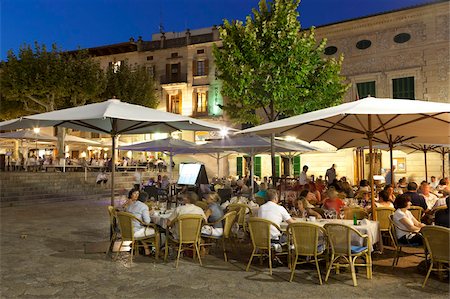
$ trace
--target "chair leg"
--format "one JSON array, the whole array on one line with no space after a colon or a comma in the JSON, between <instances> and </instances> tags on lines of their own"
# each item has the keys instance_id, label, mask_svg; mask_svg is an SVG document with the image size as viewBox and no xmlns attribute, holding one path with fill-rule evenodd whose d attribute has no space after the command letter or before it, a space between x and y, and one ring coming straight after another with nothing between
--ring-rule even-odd
<instances>
[{"instance_id":1,"label":"chair leg","mask_svg":"<svg viewBox=\"0 0 450 299\"><path fill-rule=\"evenodd\" d=\"M370 252L366 254L366 266L367 278L370 279L372 278L372 263L371 256Z\"/></svg>"},{"instance_id":2,"label":"chair leg","mask_svg":"<svg viewBox=\"0 0 450 299\"><path fill-rule=\"evenodd\" d=\"M168 238L166 238L165 243L165 249L164 258L164 262L167 262L168 254Z\"/></svg>"},{"instance_id":3,"label":"chair leg","mask_svg":"<svg viewBox=\"0 0 450 299\"><path fill-rule=\"evenodd\" d=\"M177 257L176 264L176 268L178 268L179 261L182 249L182 247L181 242L179 245Z\"/></svg>"},{"instance_id":4,"label":"chair leg","mask_svg":"<svg viewBox=\"0 0 450 299\"><path fill-rule=\"evenodd\" d=\"M199 262L202 267L202 263L199 251L199 247L197 243L194 243L195 248L199 261Z\"/></svg>"},{"instance_id":5,"label":"chair leg","mask_svg":"<svg viewBox=\"0 0 450 299\"><path fill-rule=\"evenodd\" d=\"M225 262L226 262L228 261L226 249L225 238L222 238L223 251L224 257Z\"/></svg>"},{"instance_id":6,"label":"chair leg","mask_svg":"<svg viewBox=\"0 0 450 299\"><path fill-rule=\"evenodd\" d=\"M253 250L247 266L246 271L247 273L249 269L253 258L255 253L255 247Z\"/></svg>"},{"instance_id":7,"label":"chair leg","mask_svg":"<svg viewBox=\"0 0 450 299\"><path fill-rule=\"evenodd\" d=\"M350 257L349 256L349 261L350 265L352 278L353 284L356 288L357 284L356 275L354 263L356 259L356 258L355 256L355 260Z\"/></svg>"},{"instance_id":8,"label":"chair leg","mask_svg":"<svg viewBox=\"0 0 450 299\"><path fill-rule=\"evenodd\" d=\"M158 261L160 253L159 235L155 235L155 260Z\"/></svg>"},{"instance_id":9,"label":"chair leg","mask_svg":"<svg viewBox=\"0 0 450 299\"><path fill-rule=\"evenodd\" d=\"M298 259L298 255L296 255L296 256L293 263L291 265L291 274L289 282L292 282L293 278L294 278L295 270Z\"/></svg>"},{"instance_id":10,"label":"chair leg","mask_svg":"<svg viewBox=\"0 0 450 299\"><path fill-rule=\"evenodd\" d=\"M133 260L133 256L135 249L135 242L132 242L131 245L130 260L130 267L132 264Z\"/></svg>"},{"instance_id":11,"label":"chair leg","mask_svg":"<svg viewBox=\"0 0 450 299\"><path fill-rule=\"evenodd\" d=\"M331 257L328 269L327 268L327 273L325 279L325 283L328 280L330 272L331 272L332 267L335 260L334 254L332 254Z\"/></svg>"},{"instance_id":12,"label":"chair leg","mask_svg":"<svg viewBox=\"0 0 450 299\"><path fill-rule=\"evenodd\" d=\"M318 261L317 256L315 256L315 262L317 270L319 281L320 285L322 285L322 280L321 276L320 269Z\"/></svg>"},{"instance_id":13,"label":"chair leg","mask_svg":"<svg viewBox=\"0 0 450 299\"><path fill-rule=\"evenodd\" d=\"M122 249L123 241L121 241L116 255L115 258L116 261L120 253L121 247Z\"/></svg>"},{"instance_id":14,"label":"chair leg","mask_svg":"<svg viewBox=\"0 0 450 299\"><path fill-rule=\"evenodd\" d=\"M431 261L430 266L424 281L422 285L422 288L424 288L431 272L433 267L433 261L432 263Z\"/></svg>"},{"instance_id":15,"label":"chair leg","mask_svg":"<svg viewBox=\"0 0 450 299\"><path fill-rule=\"evenodd\" d=\"M269 250L269 274L272 275L272 251L270 247Z\"/></svg>"}]
</instances>

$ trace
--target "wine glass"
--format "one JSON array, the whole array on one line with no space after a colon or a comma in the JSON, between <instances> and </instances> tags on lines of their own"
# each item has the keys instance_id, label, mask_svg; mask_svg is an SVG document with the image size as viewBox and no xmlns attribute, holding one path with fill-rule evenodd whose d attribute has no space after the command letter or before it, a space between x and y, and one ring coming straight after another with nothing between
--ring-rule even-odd
<instances>
[{"instance_id":1,"label":"wine glass","mask_svg":"<svg viewBox=\"0 0 450 299\"><path fill-rule=\"evenodd\" d=\"M341 209L339 215L339 216L341 220L344 219L345 215L345 210L343 209Z\"/></svg>"}]
</instances>

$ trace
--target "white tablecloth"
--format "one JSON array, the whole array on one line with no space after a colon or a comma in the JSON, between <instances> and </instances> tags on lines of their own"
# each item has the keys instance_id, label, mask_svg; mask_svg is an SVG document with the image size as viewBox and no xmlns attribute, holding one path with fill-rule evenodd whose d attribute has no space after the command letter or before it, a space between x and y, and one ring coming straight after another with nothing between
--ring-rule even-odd
<instances>
[{"instance_id":1,"label":"white tablecloth","mask_svg":"<svg viewBox=\"0 0 450 299\"><path fill-rule=\"evenodd\" d=\"M166 211L165 214L154 214L150 216L152 223L154 223L161 226L163 229L167 228L167 225L168 219L172 213L172 211Z\"/></svg>"},{"instance_id":2,"label":"white tablecloth","mask_svg":"<svg viewBox=\"0 0 450 299\"><path fill-rule=\"evenodd\" d=\"M354 228L363 234L367 234L369 236L372 246L380 241L379 223L378 221L364 220L358 221L359 225L353 225L353 220L328 219L320 219L313 222L309 221L307 222L313 223L319 225L323 227L326 223L335 223L348 225ZM363 239L353 233L352 238L352 245L359 246L363 246ZM288 224L285 222L283 222L280 227L284 232L287 228ZM293 218L295 222L306 222L306 220L302 218Z\"/></svg>"}]
</instances>

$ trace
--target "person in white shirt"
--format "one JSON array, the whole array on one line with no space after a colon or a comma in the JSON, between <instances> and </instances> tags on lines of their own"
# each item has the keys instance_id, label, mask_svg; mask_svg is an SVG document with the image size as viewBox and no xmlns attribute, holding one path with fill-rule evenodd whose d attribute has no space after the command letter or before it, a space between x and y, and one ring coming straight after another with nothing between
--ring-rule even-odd
<instances>
[{"instance_id":1,"label":"person in white shirt","mask_svg":"<svg viewBox=\"0 0 450 299\"><path fill-rule=\"evenodd\" d=\"M174 237L174 238L178 239L178 230L177 223L174 225L174 220L179 216L189 214L202 215L206 223L207 221L206 216L202 208L199 207L194 204L199 198L197 194L191 191L188 191L182 195L183 201L183 205L178 206L168 218L167 226L172 227L170 231Z\"/></svg>"},{"instance_id":2,"label":"person in white shirt","mask_svg":"<svg viewBox=\"0 0 450 299\"><path fill-rule=\"evenodd\" d=\"M429 210L433 209L434 208L438 200L438 197L434 194L430 192L430 183L429 185L427 181L426 183L425 181L421 183L420 190L421 195L425 198L426 203Z\"/></svg>"},{"instance_id":3,"label":"person in white shirt","mask_svg":"<svg viewBox=\"0 0 450 299\"><path fill-rule=\"evenodd\" d=\"M435 176L431 176L431 179L430 186L433 190L436 189L439 184L439 182L437 181Z\"/></svg>"},{"instance_id":4,"label":"person in white shirt","mask_svg":"<svg viewBox=\"0 0 450 299\"><path fill-rule=\"evenodd\" d=\"M396 236L400 243L409 244L423 244L423 240L420 234L417 234L420 232L421 228L425 226L425 224L418 222L408 209L411 207L411 200L408 194L403 194L396 197L394 204L395 208L397 209L393 215L393 221L396 227Z\"/></svg>"},{"instance_id":5,"label":"person in white shirt","mask_svg":"<svg viewBox=\"0 0 450 299\"><path fill-rule=\"evenodd\" d=\"M278 204L279 201L277 191L273 189L269 189L267 192L268 202L260 206L258 213L258 217L268 220L280 226L283 221L289 223L293 223L293 221L287 210L282 206ZM270 232L272 240L279 240L281 235L280 231L275 227L271 225Z\"/></svg>"},{"instance_id":6,"label":"person in white shirt","mask_svg":"<svg viewBox=\"0 0 450 299\"><path fill-rule=\"evenodd\" d=\"M299 180L299 184L302 185L306 185L308 183L308 179L307 175L308 167L307 165L304 165L301 174L300 172Z\"/></svg>"},{"instance_id":7,"label":"person in white shirt","mask_svg":"<svg viewBox=\"0 0 450 299\"><path fill-rule=\"evenodd\" d=\"M282 206L278 204L279 200L278 196L277 191L273 189L269 189L267 192L268 201L265 204L261 205L258 211L258 217L268 220L280 226L283 221L290 223L294 222L287 210ZM287 243L287 239L286 235L282 234L277 228L272 225L271 224L270 231L271 242L276 251L280 251L282 245L284 245ZM272 255L273 259L272 263L274 267L283 265L276 255Z\"/></svg>"}]
</instances>

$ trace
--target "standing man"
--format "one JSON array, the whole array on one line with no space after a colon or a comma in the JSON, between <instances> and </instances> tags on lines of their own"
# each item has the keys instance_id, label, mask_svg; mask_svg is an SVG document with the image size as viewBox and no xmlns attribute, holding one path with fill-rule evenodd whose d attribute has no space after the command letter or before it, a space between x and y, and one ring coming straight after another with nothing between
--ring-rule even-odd
<instances>
[{"instance_id":1,"label":"standing man","mask_svg":"<svg viewBox=\"0 0 450 299\"><path fill-rule=\"evenodd\" d=\"M392 184L392 186L395 182L395 176L394 172L396 168L396 167L397 166L393 165L391 170L388 171L385 176L385 183L388 184Z\"/></svg>"},{"instance_id":2,"label":"standing man","mask_svg":"<svg viewBox=\"0 0 450 299\"><path fill-rule=\"evenodd\" d=\"M326 180L328 185L332 184L333 182L336 178L336 171L335 169L336 165L334 164L332 164L331 168L327 169L325 176L325 180Z\"/></svg>"},{"instance_id":3,"label":"standing man","mask_svg":"<svg viewBox=\"0 0 450 299\"><path fill-rule=\"evenodd\" d=\"M307 176L308 166L306 165L304 165L301 173L299 177L299 184L302 185L306 185L308 182Z\"/></svg>"}]
</instances>

